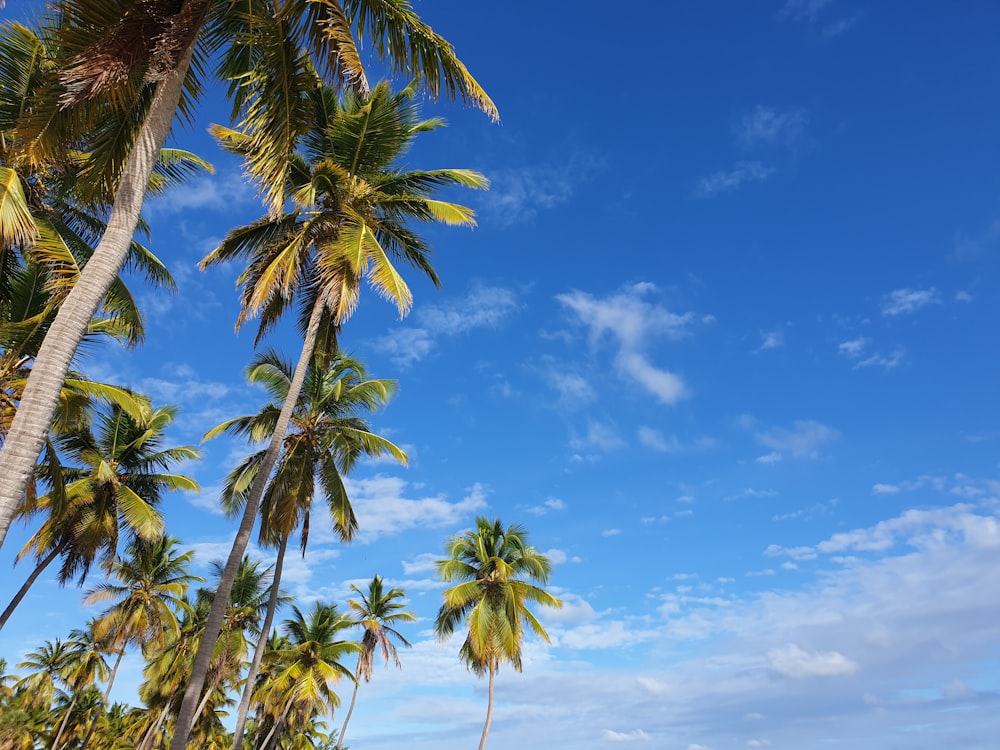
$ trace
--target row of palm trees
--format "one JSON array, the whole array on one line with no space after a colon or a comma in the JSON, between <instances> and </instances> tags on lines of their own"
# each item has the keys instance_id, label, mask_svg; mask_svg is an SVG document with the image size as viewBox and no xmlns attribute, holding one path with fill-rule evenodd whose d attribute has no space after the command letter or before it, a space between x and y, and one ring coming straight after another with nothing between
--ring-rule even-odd
<instances>
[{"instance_id":1,"label":"row of palm trees","mask_svg":"<svg viewBox=\"0 0 1000 750\"><path fill-rule=\"evenodd\" d=\"M154 748L173 730L176 688L190 670L192 647L203 634L204 621L213 592L201 588L190 598L188 588L201 579L187 573L193 553L178 553L176 540L166 536L155 542L135 541L115 564L111 579L88 592L87 602L106 602L110 605L84 629L73 631L67 640L48 641L17 664L28 673L17 680L0 660L0 748ZM240 682L245 659L255 640L266 644L263 670L252 686L254 712L248 746L253 748L332 747L334 734L324 727L341 700L333 688L341 681L354 682L353 704L361 678L370 679L376 652L397 653L392 638L409 645L393 626L415 618L400 601L405 593L399 588L385 588L382 579L375 575L365 592L353 585L357 598L348 601L354 616L339 612L335 605L316 602L306 613L292 605L292 616L284 621L282 633L264 637L260 628L269 588L275 588L270 569L245 558L227 612L225 633L213 659L212 684L198 708L194 740L198 747L228 746L232 738L219 721L219 713L231 702L230 695ZM106 707L122 659L130 645L140 648L146 663L140 694L146 708ZM351 655L357 655L356 678L342 661ZM346 639L347 632L361 628L361 640ZM338 748L348 725L346 719L337 742Z\"/></svg>"},{"instance_id":2,"label":"row of palm trees","mask_svg":"<svg viewBox=\"0 0 1000 750\"><path fill-rule=\"evenodd\" d=\"M120 446L143 442L173 418L127 390L88 381L68 371L78 344L88 335L110 334L134 345L141 340L141 317L118 273L130 264L157 282L170 283L165 267L134 241L143 198L208 165L191 154L162 148L176 113L189 118L204 75L213 66L233 100L233 127L214 126L221 146L242 157L268 212L250 225L232 230L203 263L244 262L239 325L259 318L258 343L290 307L298 307L303 346L294 365L265 353L251 365L250 378L266 385L274 399L261 412L226 422L208 434L228 432L267 443L228 476L223 503L242 519L213 596L201 605L199 636L170 650L179 666L160 716L172 717L171 750L182 750L223 683L219 663L243 663L238 649L229 644L229 607L254 525L260 521L259 541L279 549L274 574L279 579L287 541L302 528L301 547L306 550L309 512L317 487L327 502L336 532L347 542L358 526L341 478L362 455L406 456L395 445L371 433L353 410L383 405L394 389L389 381L366 381L358 365L337 352L337 335L356 307L363 280L396 305L402 317L413 296L396 266L401 261L439 282L429 260L429 246L412 226L425 222L474 225L474 213L435 194L452 186L487 187L483 175L465 169L403 170L398 165L417 135L443 124L438 119L420 120L413 99L418 89L462 99L496 117L496 109L447 43L414 13L407 0L183 0L175 4L140 0L65 1L37 31L9 24L0 29L0 545L14 516L45 519L21 555L34 555L37 572L61 557L60 580L84 579L97 561L106 575L119 572L119 518L131 550L150 549L166 540L154 490L195 487L189 478L169 473L154 489L136 488L136 473L122 469ZM461 652L474 671L491 675L502 660L518 666L521 623L544 634L536 620L520 613L526 598L544 604L558 602L510 583L519 570L544 580L549 575L545 560L497 523L477 574L448 591L439 630L448 634L464 616L478 625ZM267 670L267 638L279 600L277 581L272 585L231 743L238 748L258 680ZM370 88L361 62L358 40L413 83L398 93L385 82ZM120 656L139 637L110 612L102 621ZM270 742L297 709L291 702L274 703ZM478 568L470 562L441 569L447 580L462 580ZM107 427L114 436L109 446L84 445L86 430L94 437ZM195 455L192 447L172 449L171 461ZM486 603L473 606L470 592L482 590ZM97 434L87 416L99 413Z\"/></svg>"},{"instance_id":3,"label":"row of palm trees","mask_svg":"<svg viewBox=\"0 0 1000 750\"><path fill-rule=\"evenodd\" d=\"M30 672L0 694L0 748L153 748L162 737L176 731L177 689L190 674L194 649L203 638L205 618L216 591L200 589L192 600L187 594L192 583L203 580L187 572L194 554L177 550L177 540L165 535L153 541L136 538L112 565L110 578L86 593L86 604L108 603L108 607L83 630L74 631L67 641L47 642L17 665ZM351 615L339 613L335 606L317 602L306 615L294 605L280 636L261 625L278 586L272 570L244 558L227 607L223 634L214 647L209 683L196 711L192 738L198 747L221 747L238 740L241 748L323 747L317 739L332 744L334 735L300 731L304 727L317 728L341 703L336 687L342 679L353 683L351 702L336 740L336 749L342 746L362 679L370 681L377 654L400 665L396 644L411 645L396 626L417 619L405 606L401 588L387 588L376 574L365 591L352 584ZM503 662L520 671L525 624L547 641L545 630L526 605L530 602L559 607L561 602L520 576L547 581L550 562L527 544L525 529L479 518L476 527L448 542L449 558L438 562L440 576L458 584L446 590L434 629L446 638L463 622L468 631L459 655L474 673L489 676L489 703L479 748L484 748L492 720L495 674ZM147 662L140 695L147 708L105 711L120 666L129 646L140 649ZM242 724L230 735L219 722L242 678L254 713L247 734ZM262 656L259 673L243 673L254 639ZM360 641L343 640L342 632L360 627ZM350 654L358 655L353 673L342 662ZM0 687L9 681L0 669ZM215 564L216 578L223 566Z\"/></svg>"}]
</instances>

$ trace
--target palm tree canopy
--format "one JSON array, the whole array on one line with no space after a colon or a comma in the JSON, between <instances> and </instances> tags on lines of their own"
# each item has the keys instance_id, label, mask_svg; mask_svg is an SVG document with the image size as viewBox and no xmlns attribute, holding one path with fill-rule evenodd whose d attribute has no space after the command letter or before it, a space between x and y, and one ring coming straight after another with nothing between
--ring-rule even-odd
<instances>
[{"instance_id":1,"label":"palm tree canopy","mask_svg":"<svg viewBox=\"0 0 1000 750\"><path fill-rule=\"evenodd\" d=\"M362 457L388 455L405 465L407 455L392 442L372 432L364 415L383 407L396 391L395 380L368 379L364 366L357 359L338 353L331 355L321 351L313 359L294 409L277 468L262 501L260 538L263 543L276 544L302 526L302 552L308 543L310 511L318 482L338 535L346 541L352 538L358 526L343 480ZM208 439L226 432L259 441L269 438L274 430L281 407L288 395L293 375L293 366L273 352L265 352L254 359L247 371L248 381L265 387L272 399L259 413L229 420L210 430L204 438ZM230 515L239 512L245 504L247 493L260 467L265 451L259 451L246 459L229 474L222 496L223 503Z\"/></svg>"},{"instance_id":2,"label":"palm tree canopy","mask_svg":"<svg viewBox=\"0 0 1000 750\"><path fill-rule=\"evenodd\" d=\"M499 519L491 520L479 516L474 529L452 538L447 545L448 558L436 562L439 574L445 581L457 584L443 592L443 602L435 622L436 631L442 639L452 634L463 621L467 624L468 634L461 650L461 658L478 674L494 670L502 662L509 662L517 671L521 670L521 650L525 624L546 642L548 636L542 625L527 606L529 602L559 608L563 603L540 587L528 582L525 577L546 584L551 574L551 562L527 543L527 532L523 526L515 524L505 528Z\"/></svg>"},{"instance_id":3,"label":"palm tree canopy","mask_svg":"<svg viewBox=\"0 0 1000 750\"><path fill-rule=\"evenodd\" d=\"M118 551L120 531L124 529L131 539L155 540L163 534L164 524L157 507L164 492L178 490L197 491L198 484L188 477L171 471L178 463L200 457L201 452L190 446L164 447L165 433L178 412L173 406L149 408L145 414L137 417L115 403L96 412L94 423L57 437L55 443L61 456L59 491L34 499L27 497L17 513L24 518L45 512L47 519L19 553L19 558L33 551L37 557L57 546L65 546L60 576L62 583L78 576L82 582L96 560L110 566Z\"/></svg>"},{"instance_id":4,"label":"palm tree canopy","mask_svg":"<svg viewBox=\"0 0 1000 750\"><path fill-rule=\"evenodd\" d=\"M366 278L377 293L393 301L402 317L410 309L413 295L392 261L400 260L424 272L435 284L439 281L429 261L430 246L409 227L412 222L438 222L470 226L475 224L472 210L431 197L448 186L487 187L484 176L463 168L403 172L397 163L418 134L441 126L440 120L419 120L412 86L395 95L381 82L369 95L339 94L314 80L302 89L308 117L293 150L283 155L280 181L266 176L277 169L258 148L254 131L213 127L223 146L245 157L248 171L270 198L273 210L291 201L292 211L281 210L229 233L222 243L201 262L203 267L239 257L249 264L239 278L243 303L236 327L259 315L258 341L276 322L298 293L306 311L318 302L326 306L336 326L346 321L358 303L361 280Z\"/></svg>"},{"instance_id":5,"label":"palm tree canopy","mask_svg":"<svg viewBox=\"0 0 1000 750\"><path fill-rule=\"evenodd\" d=\"M111 573L118 583L106 582L89 591L85 599L86 606L108 601L114 602L101 615L93 629L98 639L105 639L122 649L128 644L141 645L162 644L169 633L176 635L179 631L178 613L190 610L185 595L191 583L204 580L188 573L187 569L194 555L191 550L180 554L175 550L179 540L168 536L163 536L153 541L138 539L129 544L125 555L112 564Z\"/></svg>"},{"instance_id":6,"label":"palm tree canopy","mask_svg":"<svg viewBox=\"0 0 1000 750\"><path fill-rule=\"evenodd\" d=\"M414 622L417 618L412 611L403 611L406 605L401 601L405 596L405 591L396 587L385 589L382 577L375 574L365 592L352 583L351 587L358 599L348 599L348 604L354 616L356 624L363 629L362 650L359 656L359 673L367 681L371 680L375 654L380 652L387 665L391 657L397 667L401 665L394 639L406 647L411 645L404 636L397 631L394 626L402 622Z\"/></svg>"}]
</instances>

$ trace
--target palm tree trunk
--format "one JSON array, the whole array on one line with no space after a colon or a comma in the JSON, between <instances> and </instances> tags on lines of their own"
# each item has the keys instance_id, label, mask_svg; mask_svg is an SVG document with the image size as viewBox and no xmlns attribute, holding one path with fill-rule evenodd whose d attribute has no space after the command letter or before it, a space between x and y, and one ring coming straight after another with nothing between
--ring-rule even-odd
<instances>
[{"instance_id":1,"label":"palm tree trunk","mask_svg":"<svg viewBox=\"0 0 1000 750\"><path fill-rule=\"evenodd\" d=\"M247 676L237 715L233 738L232 750L241 750L255 680L259 671L268 638L272 625L279 593L279 587L287 541L287 535L283 535L279 547L264 621Z\"/></svg>"},{"instance_id":2,"label":"palm tree trunk","mask_svg":"<svg viewBox=\"0 0 1000 750\"><path fill-rule=\"evenodd\" d=\"M193 727L200 718L208 703L214 690L217 688L222 678L222 674L220 673L219 677L205 690L202 699L197 708L195 714L192 724Z\"/></svg>"},{"instance_id":3,"label":"palm tree trunk","mask_svg":"<svg viewBox=\"0 0 1000 750\"><path fill-rule=\"evenodd\" d=\"M195 659L192 675L185 692L169 750L185 750L193 725L194 712L209 669L214 646L220 634L226 608L236 575L254 526L262 495L277 459L314 350L325 305L322 294L314 305L307 328L302 349L288 392L277 421L266 453L250 490L239 528L216 592Z\"/></svg>"},{"instance_id":4,"label":"palm tree trunk","mask_svg":"<svg viewBox=\"0 0 1000 750\"><path fill-rule=\"evenodd\" d=\"M73 710L78 700L80 694L79 690L74 689L73 696L61 722L51 746L52 750L59 750L60 746L60 741L71 716Z\"/></svg>"},{"instance_id":5,"label":"palm tree trunk","mask_svg":"<svg viewBox=\"0 0 1000 750\"><path fill-rule=\"evenodd\" d=\"M479 746L479 750L484 750L492 719L494 700L494 690L495 668L491 662L489 669L488 704L487 714Z\"/></svg>"},{"instance_id":6,"label":"palm tree trunk","mask_svg":"<svg viewBox=\"0 0 1000 750\"><path fill-rule=\"evenodd\" d=\"M37 355L6 439L0 453L0 546L4 540L17 505L23 497L54 415L61 389L75 353L106 292L118 274L128 254L149 180L161 148L170 130L191 58L196 34L192 33L191 40L175 68L159 82L146 117L122 172L105 232L70 293L59 309ZM182 11L192 8L204 13L208 0L185 0Z\"/></svg>"},{"instance_id":7,"label":"palm tree trunk","mask_svg":"<svg viewBox=\"0 0 1000 750\"><path fill-rule=\"evenodd\" d=\"M136 750L147 750L152 747L157 732L169 715L170 707L170 702L168 701L164 708L154 722L143 736Z\"/></svg>"},{"instance_id":8,"label":"palm tree trunk","mask_svg":"<svg viewBox=\"0 0 1000 750\"><path fill-rule=\"evenodd\" d=\"M359 654L355 677L355 684L350 704L341 729L339 733L335 750L340 750L348 724L353 713L361 679L361 654Z\"/></svg>"},{"instance_id":9,"label":"palm tree trunk","mask_svg":"<svg viewBox=\"0 0 1000 750\"><path fill-rule=\"evenodd\" d=\"M125 654L126 646L123 645L116 660L110 676L108 685L94 714L87 732L81 744L81 748L87 748L89 742L94 732L109 698L116 676L117 672Z\"/></svg>"},{"instance_id":10,"label":"palm tree trunk","mask_svg":"<svg viewBox=\"0 0 1000 750\"><path fill-rule=\"evenodd\" d=\"M272 728L259 747L258 750L266 750L268 747L270 742L279 728L281 727L292 707L292 700L289 700L285 708L275 722Z\"/></svg>"},{"instance_id":11,"label":"palm tree trunk","mask_svg":"<svg viewBox=\"0 0 1000 750\"><path fill-rule=\"evenodd\" d=\"M48 565L62 552L66 545L66 542L62 542L50 551L35 568L0 616L0 629L2 629L14 611L35 581Z\"/></svg>"}]
</instances>

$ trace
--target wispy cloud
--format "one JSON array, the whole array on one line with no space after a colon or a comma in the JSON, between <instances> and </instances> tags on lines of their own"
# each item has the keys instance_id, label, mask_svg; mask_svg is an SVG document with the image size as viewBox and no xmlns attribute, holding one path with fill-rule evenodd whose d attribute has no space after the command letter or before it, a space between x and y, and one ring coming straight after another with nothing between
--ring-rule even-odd
<instances>
[{"instance_id":1,"label":"wispy cloud","mask_svg":"<svg viewBox=\"0 0 1000 750\"><path fill-rule=\"evenodd\" d=\"M776 428L755 434L758 444L773 450L769 456L775 456L775 461L785 456L796 458L814 458L818 456L821 448L840 437L840 433L833 428L813 420L800 420L795 422L791 428ZM770 462L757 459L764 463Z\"/></svg>"},{"instance_id":2,"label":"wispy cloud","mask_svg":"<svg viewBox=\"0 0 1000 750\"><path fill-rule=\"evenodd\" d=\"M835 0L786 0L785 4L779 11L778 15L779 19L789 19L795 21L803 21L813 22L816 20L823 9L832 4Z\"/></svg>"},{"instance_id":3,"label":"wispy cloud","mask_svg":"<svg viewBox=\"0 0 1000 750\"><path fill-rule=\"evenodd\" d=\"M658 338L679 339L689 332L696 319L692 313L679 315L662 306L648 302L646 298L656 289L652 284L638 283L610 296L601 298L579 291L558 295L556 299L575 314L577 320L587 328L592 346L597 346L606 338L611 338L617 348L613 363L620 374L638 384L663 404L673 404L689 395L687 387L680 375L655 366L649 360L645 350Z\"/></svg>"},{"instance_id":4,"label":"wispy cloud","mask_svg":"<svg viewBox=\"0 0 1000 750\"><path fill-rule=\"evenodd\" d=\"M617 450L625 447L626 443L614 425L609 423L589 420L584 433L573 433L570 440L570 447L580 453L586 453L593 457L594 452L605 453Z\"/></svg>"},{"instance_id":5,"label":"wispy cloud","mask_svg":"<svg viewBox=\"0 0 1000 750\"><path fill-rule=\"evenodd\" d=\"M624 742L647 742L652 739L645 731L638 729L622 732L605 729L602 734L602 738L607 741L619 743Z\"/></svg>"},{"instance_id":6,"label":"wispy cloud","mask_svg":"<svg viewBox=\"0 0 1000 750\"><path fill-rule=\"evenodd\" d=\"M793 643L785 647L773 649L768 652L768 658L772 669L781 676L794 679L801 679L815 677L834 677L852 674L858 670L858 665L837 651L821 652L808 652Z\"/></svg>"},{"instance_id":7,"label":"wispy cloud","mask_svg":"<svg viewBox=\"0 0 1000 750\"><path fill-rule=\"evenodd\" d=\"M227 171L209 175L198 176L186 182L182 188L171 189L161 196L150 199L148 209L143 209L151 216L169 215L191 210L202 212L232 212L235 206L249 206L257 202L253 187L240 172Z\"/></svg>"},{"instance_id":8,"label":"wispy cloud","mask_svg":"<svg viewBox=\"0 0 1000 750\"><path fill-rule=\"evenodd\" d=\"M895 290L886 295L882 307L882 313L886 316L896 316L913 313L929 305L941 303L940 294L936 288L932 287L927 289L913 289L905 288Z\"/></svg>"},{"instance_id":9,"label":"wispy cloud","mask_svg":"<svg viewBox=\"0 0 1000 750\"><path fill-rule=\"evenodd\" d=\"M502 226L533 221L540 212L569 202L579 186L593 178L602 167L602 162L594 157L576 153L561 162L502 169L489 172L492 188L482 197L484 218Z\"/></svg>"},{"instance_id":10,"label":"wispy cloud","mask_svg":"<svg viewBox=\"0 0 1000 750\"><path fill-rule=\"evenodd\" d=\"M901 348L897 348L888 353L873 352L868 354L868 350L871 340L865 337L859 337L841 342L838 346L838 354L854 362L853 369L861 369L875 367L887 370L894 369L905 361L905 351Z\"/></svg>"},{"instance_id":11,"label":"wispy cloud","mask_svg":"<svg viewBox=\"0 0 1000 750\"><path fill-rule=\"evenodd\" d=\"M667 436L659 430L646 426L639 426L637 433L640 444L655 451L663 453L676 453L684 451L709 449L714 447L718 444L713 438L705 437L699 438L689 443L682 442L675 434Z\"/></svg>"},{"instance_id":12,"label":"wispy cloud","mask_svg":"<svg viewBox=\"0 0 1000 750\"><path fill-rule=\"evenodd\" d=\"M746 183L764 181L774 174L775 169L758 161L743 161L735 164L731 169L717 171L701 179L696 186L695 193L696 197L706 198L713 197L722 193L734 191Z\"/></svg>"},{"instance_id":13,"label":"wispy cloud","mask_svg":"<svg viewBox=\"0 0 1000 750\"><path fill-rule=\"evenodd\" d=\"M784 346L784 332L780 329L769 331L760 331L761 343L754 351L754 353L759 353L764 351L776 349Z\"/></svg>"},{"instance_id":14,"label":"wispy cloud","mask_svg":"<svg viewBox=\"0 0 1000 750\"><path fill-rule=\"evenodd\" d=\"M406 368L430 355L437 345L437 338L457 336L479 328L497 328L520 308L517 292L502 287L479 285L473 287L464 298L440 305L430 305L417 308L414 313L414 318L419 325L414 327L393 328L373 342L374 347L388 356L398 366Z\"/></svg>"},{"instance_id":15,"label":"wispy cloud","mask_svg":"<svg viewBox=\"0 0 1000 750\"><path fill-rule=\"evenodd\" d=\"M744 146L756 146L781 144L790 145L799 139L808 120L807 112L803 109L790 109L782 110L759 105L751 111L743 115L736 129L736 136Z\"/></svg>"}]
</instances>

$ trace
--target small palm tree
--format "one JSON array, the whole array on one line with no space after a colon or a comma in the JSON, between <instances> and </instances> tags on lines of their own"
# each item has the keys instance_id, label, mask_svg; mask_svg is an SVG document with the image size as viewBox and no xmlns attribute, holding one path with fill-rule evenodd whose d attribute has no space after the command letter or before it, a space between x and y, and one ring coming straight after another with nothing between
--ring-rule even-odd
<instances>
[{"instance_id":1,"label":"small palm tree","mask_svg":"<svg viewBox=\"0 0 1000 750\"><path fill-rule=\"evenodd\" d=\"M360 651L361 647L355 642L338 639L339 634L355 625L351 618L338 612L335 606L317 602L307 616L293 605L293 617L285 620L283 628L288 639L270 654L271 679L262 689L262 699L265 710L273 722L270 730L258 747L265 748L288 723L291 715L296 716L296 725L303 723L310 717L332 711L341 703L332 686L342 678L353 680L351 672L340 662L346 655Z\"/></svg>"},{"instance_id":2,"label":"small palm tree","mask_svg":"<svg viewBox=\"0 0 1000 750\"><path fill-rule=\"evenodd\" d=\"M562 601L521 577L547 584L552 566L548 558L527 545L527 530L517 524L504 528L501 521L478 517L475 528L451 539L447 546L448 559L437 561L438 574L447 582L458 584L443 591L443 602L435 622L435 629L440 638L448 638L464 621L468 631L459 656L476 675L489 677L487 714L478 750L484 749L492 718L495 674L502 662L510 663L517 672L521 670L521 653L525 624L547 643L549 635L527 606L528 602L560 608Z\"/></svg>"},{"instance_id":3,"label":"small palm tree","mask_svg":"<svg viewBox=\"0 0 1000 750\"><path fill-rule=\"evenodd\" d=\"M136 539L126 548L126 554L112 565L111 574L119 583L104 582L87 593L85 605L110 601L114 602L100 616L95 627L95 637L107 642L117 655L102 701L100 714L107 702L119 667L129 645L151 647L162 646L169 635L176 635L179 631L178 613L190 609L184 595L191 583L203 579L186 573L194 552L179 553L174 549L179 541L166 535L152 541ZM96 719L83 743L85 747L96 725Z\"/></svg>"},{"instance_id":4,"label":"small palm tree","mask_svg":"<svg viewBox=\"0 0 1000 750\"><path fill-rule=\"evenodd\" d=\"M400 600L406 596L402 588L384 589L383 579L376 574L369 584L367 593L352 584L351 588L359 598L347 601L354 614L356 624L364 630L355 673L355 683L350 704L337 740L336 749L340 750L355 704L362 676L367 683L372 678L374 657L380 651L387 666L391 657L398 669L401 665L394 639L406 647L412 645L392 626L401 622L415 622L416 616L412 611L401 611L406 606Z\"/></svg>"},{"instance_id":5,"label":"small palm tree","mask_svg":"<svg viewBox=\"0 0 1000 750\"><path fill-rule=\"evenodd\" d=\"M63 716L51 746L52 750L60 750L62 740L75 709L81 698L99 680L103 681L108 678L108 666L105 658L106 654L104 646L94 635L95 621L91 621L85 629L78 629L71 632L69 641L71 652L63 677L68 689L69 699L65 707Z\"/></svg>"}]
</instances>

